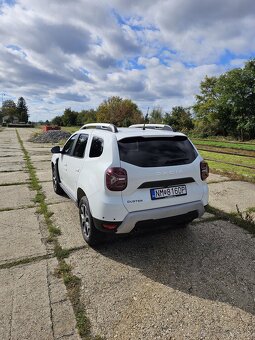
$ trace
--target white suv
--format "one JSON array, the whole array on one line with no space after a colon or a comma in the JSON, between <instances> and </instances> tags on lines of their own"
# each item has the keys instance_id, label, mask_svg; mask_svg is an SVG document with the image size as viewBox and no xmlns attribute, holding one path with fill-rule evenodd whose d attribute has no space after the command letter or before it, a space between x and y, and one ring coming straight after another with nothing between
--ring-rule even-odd
<instances>
[{"instance_id":1,"label":"white suv","mask_svg":"<svg viewBox=\"0 0 255 340\"><path fill-rule=\"evenodd\" d=\"M110 124L86 124L68 139L62 150L57 146L52 148L52 162L53 186L56 193L60 195L63 191L76 202L79 208L80 220L83 237L88 244L94 245L103 239L105 231L118 234L127 233L147 222L152 223L156 221L185 225L204 213L204 206L208 204L208 187L205 181L209 172L208 165L203 160L194 146L184 134L177 132L173 132L170 126L149 124L141 125L134 125L128 128L119 128Z\"/></svg>"}]
</instances>

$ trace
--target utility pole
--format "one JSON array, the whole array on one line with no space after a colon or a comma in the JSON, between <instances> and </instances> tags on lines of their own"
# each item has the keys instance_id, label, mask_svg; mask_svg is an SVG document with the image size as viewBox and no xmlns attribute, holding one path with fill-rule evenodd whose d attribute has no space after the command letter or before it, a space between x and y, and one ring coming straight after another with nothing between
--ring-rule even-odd
<instances>
[{"instance_id":1,"label":"utility pole","mask_svg":"<svg viewBox=\"0 0 255 340\"><path fill-rule=\"evenodd\" d=\"M5 94L6 93L2 92L2 106L0 107L3 107L3 103Z\"/></svg>"},{"instance_id":2,"label":"utility pole","mask_svg":"<svg viewBox=\"0 0 255 340\"><path fill-rule=\"evenodd\" d=\"M2 94L2 103L0 113L0 125L2 123L3 115L3 105L5 93L3 91Z\"/></svg>"}]
</instances>

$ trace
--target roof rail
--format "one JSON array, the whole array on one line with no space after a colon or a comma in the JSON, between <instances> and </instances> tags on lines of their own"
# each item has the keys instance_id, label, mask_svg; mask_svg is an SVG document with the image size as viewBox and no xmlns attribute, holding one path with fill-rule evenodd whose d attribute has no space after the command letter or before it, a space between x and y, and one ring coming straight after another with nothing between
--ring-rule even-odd
<instances>
[{"instance_id":1,"label":"roof rail","mask_svg":"<svg viewBox=\"0 0 255 340\"><path fill-rule=\"evenodd\" d=\"M135 124L128 127L131 128L143 128L159 130L164 130L173 131L172 127L168 125L160 124Z\"/></svg>"},{"instance_id":2,"label":"roof rail","mask_svg":"<svg viewBox=\"0 0 255 340\"><path fill-rule=\"evenodd\" d=\"M117 128L114 124L106 123L88 123L90 124L86 124L81 127L80 130L92 128L106 130L110 131L115 133L119 131L118 130Z\"/></svg>"}]
</instances>

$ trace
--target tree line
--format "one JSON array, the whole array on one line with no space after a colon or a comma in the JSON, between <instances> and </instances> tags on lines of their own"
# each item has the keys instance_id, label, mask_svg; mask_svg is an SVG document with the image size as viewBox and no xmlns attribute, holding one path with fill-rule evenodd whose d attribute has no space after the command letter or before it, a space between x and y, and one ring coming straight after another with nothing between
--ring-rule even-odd
<instances>
[{"instance_id":1,"label":"tree line","mask_svg":"<svg viewBox=\"0 0 255 340\"><path fill-rule=\"evenodd\" d=\"M170 113L165 113L160 107L149 110L145 118L142 112L132 100L122 98L117 96L113 96L102 102L97 109L83 110L79 112L74 111L70 108L66 108L63 114L52 119L51 123L56 125L65 126L74 126L72 125L80 126L84 124L95 122L108 122L116 125L117 126L122 126L126 127L138 123L161 123L171 125L174 129L179 131L181 130L186 132L194 128L192 119L192 115L189 109L180 106L174 107Z\"/></svg>"},{"instance_id":2,"label":"tree line","mask_svg":"<svg viewBox=\"0 0 255 340\"><path fill-rule=\"evenodd\" d=\"M0 113L0 120L2 123L3 119L6 123L13 123L16 119L18 122L27 123L29 117L28 112L28 108L25 99L22 97L20 97L17 102L17 104L12 100L7 100L3 101L2 106Z\"/></svg>"},{"instance_id":3,"label":"tree line","mask_svg":"<svg viewBox=\"0 0 255 340\"><path fill-rule=\"evenodd\" d=\"M69 108L65 109L64 114L53 119L51 123L66 126L77 125L77 126L93 122L107 122L112 123L118 126L127 126L137 123L161 123L171 125L174 130L191 133L196 136L204 137L213 136L218 136L231 137L242 140L255 139L255 59L246 62L243 68L235 68L217 77L210 77L206 76L200 84L200 93L195 96L195 104L188 108L177 106L173 107L171 111L165 112L159 107L148 110L148 114L144 116L136 104L129 99L123 99L117 96L111 97L101 103L97 109L83 110L80 112L73 111Z\"/></svg>"}]
</instances>

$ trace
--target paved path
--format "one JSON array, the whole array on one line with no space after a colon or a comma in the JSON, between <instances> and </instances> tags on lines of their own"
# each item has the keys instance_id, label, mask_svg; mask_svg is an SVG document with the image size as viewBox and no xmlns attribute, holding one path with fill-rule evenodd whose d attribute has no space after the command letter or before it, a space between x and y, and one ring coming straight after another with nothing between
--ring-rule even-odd
<instances>
[{"instance_id":1,"label":"paved path","mask_svg":"<svg viewBox=\"0 0 255 340\"><path fill-rule=\"evenodd\" d=\"M0 267L0 340L8 340L35 339L39 340L60 339L79 339L75 326L76 323L72 307L67 297L66 289L61 279L57 278L54 273L58 263L46 243L47 231L42 219L36 212L37 207L33 201L36 193L29 188L29 177L21 148L14 129L4 129L0 134ZM42 148L36 144L24 143L32 157L40 151L41 157L39 161L34 158L34 165L43 161L47 166L47 170L38 171L39 177L43 180L50 181L50 159L49 146ZM19 129L20 136L25 142L31 132L25 129ZM21 261L30 262L26 264L20 264Z\"/></svg>"},{"instance_id":2,"label":"paved path","mask_svg":"<svg viewBox=\"0 0 255 340\"><path fill-rule=\"evenodd\" d=\"M103 336L107 339L149 339L239 339L250 340L255 339L255 238L240 228L227 222L219 220L208 214L201 220L184 230L175 229L136 235L129 235L101 246L95 250L85 245L79 229L78 211L74 204L66 198L54 194L51 185L50 156L50 146L26 142L31 130L19 129L19 133L30 155L45 193L48 206L53 213L54 224L60 228L62 232L58 239L63 248L75 249L66 261L71 264L73 271L82 281L81 299L85 306L87 315L90 320L93 334ZM47 232L43 221L36 212L36 207L33 201L34 193L29 190L29 180L22 153L14 130L6 129L0 133L0 143L4 146L0 152L0 339L78 339L73 311L67 296L64 284L54 274L57 262L46 242ZM222 176L212 175L210 179L210 204L225 211L235 211L235 203L244 210L255 206L254 189L253 185L230 181ZM30 259L30 264L18 264L17 261Z\"/></svg>"}]
</instances>

